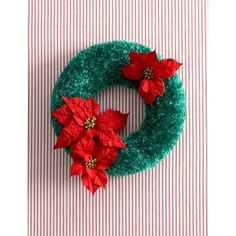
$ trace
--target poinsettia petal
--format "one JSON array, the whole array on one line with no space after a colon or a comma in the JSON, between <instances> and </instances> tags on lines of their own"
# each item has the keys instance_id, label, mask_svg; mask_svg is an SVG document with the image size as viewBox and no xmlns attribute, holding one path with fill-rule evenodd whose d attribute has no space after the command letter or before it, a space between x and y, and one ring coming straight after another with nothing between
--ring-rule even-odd
<instances>
[{"instance_id":1,"label":"poinsettia petal","mask_svg":"<svg viewBox=\"0 0 236 236\"><path fill-rule=\"evenodd\" d=\"M104 124L98 124L100 125L96 125L95 129L94 129L96 133L96 137L101 144L102 142L102 145L112 147L127 148L125 144L123 142L120 136L113 131L110 127Z\"/></svg>"},{"instance_id":2,"label":"poinsettia petal","mask_svg":"<svg viewBox=\"0 0 236 236\"><path fill-rule=\"evenodd\" d=\"M155 95L163 96L165 85L162 79L158 78L156 78L152 79L152 80L155 85L153 88L153 93L157 94Z\"/></svg>"},{"instance_id":3,"label":"poinsettia petal","mask_svg":"<svg viewBox=\"0 0 236 236\"><path fill-rule=\"evenodd\" d=\"M51 113L54 118L62 125L65 126L69 125L69 124L71 121L72 117L72 113L67 104L64 104L58 108L53 112Z\"/></svg>"},{"instance_id":4,"label":"poinsettia petal","mask_svg":"<svg viewBox=\"0 0 236 236\"><path fill-rule=\"evenodd\" d=\"M91 139L95 137L94 136L96 135L96 132L94 128L88 128L86 131L86 133Z\"/></svg>"},{"instance_id":5,"label":"poinsettia petal","mask_svg":"<svg viewBox=\"0 0 236 236\"><path fill-rule=\"evenodd\" d=\"M156 69L155 74L159 77L168 79L166 78L168 78L172 77L182 64L177 61L173 59L164 59L160 61L157 68Z\"/></svg>"},{"instance_id":6,"label":"poinsettia petal","mask_svg":"<svg viewBox=\"0 0 236 236\"><path fill-rule=\"evenodd\" d=\"M66 127L62 128L62 129L57 139L56 146L55 144L54 149L60 148L72 146L71 145L79 138L83 131L83 127L82 129L73 119L70 124Z\"/></svg>"},{"instance_id":7,"label":"poinsettia petal","mask_svg":"<svg viewBox=\"0 0 236 236\"><path fill-rule=\"evenodd\" d=\"M114 130L122 129L125 125L127 121L127 119L129 114L124 114L118 111L113 110L111 109L107 109L107 110L97 117L97 119L96 124L103 123L107 125Z\"/></svg>"},{"instance_id":8,"label":"poinsettia petal","mask_svg":"<svg viewBox=\"0 0 236 236\"><path fill-rule=\"evenodd\" d=\"M89 168L87 166L85 170L88 175L91 179L95 179L97 174L97 169L95 168Z\"/></svg>"},{"instance_id":9,"label":"poinsettia petal","mask_svg":"<svg viewBox=\"0 0 236 236\"><path fill-rule=\"evenodd\" d=\"M106 174L103 170L98 170L97 173L95 180L94 178L94 183L99 186L100 186L105 189L106 185L108 181L108 178Z\"/></svg>"},{"instance_id":10,"label":"poinsettia petal","mask_svg":"<svg viewBox=\"0 0 236 236\"><path fill-rule=\"evenodd\" d=\"M92 116L98 116L99 110L99 105L91 96L89 99L90 103L91 101L92 112Z\"/></svg>"},{"instance_id":11,"label":"poinsettia petal","mask_svg":"<svg viewBox=\"0 0 236 236\"><path fill-rule=\"evenodd\" d=\"M134 64L130 64L126 66L120 68L124 76L125 77L131 80L140 80L143 76L143 72L144 68L139 66L140 65Z\"/></svg>"},{"instance_id":12,"label":"poinsettia petal","mask_svg":"<svg viewBox=\"0 0 236 236\"><path fill-rule=\"evenodd\" d=\"M155 49L154 51L146 53L140 53L140 62L145 65L148 66L156 65L158 62L157 57Z\"/></svg>"},{"instance_id":13,"label":"poinsettia petal","mask_svg":"<svg viewBox=\"0 0 236 236\"><path fill-rule=\"evenodd\" d=\"M87 174L83 174L81 178L82 180L83 185L91 192L94 194L100 186L99 186L95 183L93 181Z\"/></svg>"},{"instance_id":14,"label":"poinsettia petal","mask_svg":"<svg viewBox=\"0 0 236 236\"><path fill-rule=\"evenodd\" d=\"M81 112L73 115L74 120L78 123L77 124L81 126L82 127L84 127L86 119L87 119L87 115L86 117L84 113L81 109Z\"/></svg>"},{"instance_id":15,"label":"poinsettia petal","mask_svg":"<svg viewBox=\"0 0 236 236\"><path fill-rule=\"evenodd\" d=\"M86 101L86 99L78 97L68 97L62 96L63 99L65 103L66 103L73 113L78 113L78 110L76 109L80 108L82 109L84 105L84 104Z\"/></svg>"},{"instance_id":16,"label":"poinsettia petal","mask_svg":"<svg viewBox=\"0 0 236 236\"><path fill-rule=\"evenodd\" d=\"M143 79L139 84L139 89L140 89L144 92L146 93L150 91L153 85L153 84L152 80L148 79Z\"/></svg>"},{"instance_id":17,"label":"poinsettia petal","mask_svg":"<svg viewBox=\"0 0 236 236\"><path fill-rule=\"evenodd\" d=\"M144 80L140 83L138 91L139 95L150 105L152 105L153 102L157 96L157 95L162 96L163 96L164 88L164 83L161 79L155 78L155 79L147 81Z\"/></svg>"},{"instance_id":18,"label":"poinsettia petal","mask_svg":"<svg viewBox=\"0 0 236 236\"><path fill-rule=\"evenodd\" d=\"M85 114L86 114L87 118L89 118L93 116L97 116L99 112L99 105L91 96L84 104L84 105L83 109Z\"/></svg>"},{"instance_id":19,"label":"poinsettia petal","mask_svg":"<svg viewBox=\"0 0 236 236\"><path fill-rule=\"evenodd\" d=\"M110 160L106 159L108 160L103 160L98 163L96 167L98 169L104 170L109 169L112 164L114 164L117 158L114 158L114 160Z\"/></svg>"},{"instance_id":20,"label":"poinsettia petal","mask_svg":"<svg viewBox=\"0 0 236 236\"><path fill-rule=\"evenodd\" d=\"M118 148L110 147L106 147L102 146L99 144L95 144L94 153L95 154L93 154L97 161L96 164L96 168L99 169L103 169L103 170L107 169L116 161L118 154Z\"/></svg>"},{"instance_id":21,"label":"poinsettia petal","mask_svg":"<svg viewBox=\"0 0 236 236\"><path fill-rule=\"evenodd\" d=\"M148 92L147 93L143 91L142 91L140 88L138 92L139 94L147 103L148 104L151 106L156 97L156 95L152 94L154 93Z\"/></svg>"},{"instance_id":22,"label":"poinsettia petal","mask_svg":"<svg viewBox=\"0 0 236 236\"><path fill-rule=\"evenodd\" d=\"M69 108L73 114L73 117L78 124L82 126L84 125L84 123L88 117L87 116L84 111L84 105L86 101L86 99L74 97L66 97L62 96L62 97L66 104Z\"/></svg>"},{"instance_id":23,"label":"poinsettia petal","mask_svg":"<svg viewBox=\"0 0 236 236\"><path fill-rule=\"evenodd\" d=\"M82 175L82 182L86 188L90 190L93 194L99 187L101 187L105 189L106 185L108 181L108 178L105 172L102 170L91 169L89 170L90 172L88 174L88 169L90 168L86 168L86 172Z\"/></svg>"},{"instance_id":24,"label":"poinsettia petal","mask_svg":"<svg viewBox=\"0 0 236 236\"><path fill-rule=\"evenodd\" d=\"M80 137L77 142L73 144L70 151L72 156L73 160L79 160L83 159L86 162L91 158L93 153L94 147L94 139L92 139L87 135L85 134Z\"/></svg>"},{"instance_id":25,"label":"poinsettia petal","mask_svg":"<svg viewBox=\"0 0 236 236\"><path fill-rule=\"evenodd\" d=\"M62 129L62 130L59 135L57 139L56 143L54 147L54 149L62 148L66 147L70 147L75 141L77 139L66 132L66 131Z\"/></svg>"},{"instance_id":26,"label":"poinsettia petal","mask_svg":"<svg viewBox=\"0 0 236 236\"><path fill-rule=\"evenodd\" d=\"M84 172L85 167L84 166L81 162L77 161L76 161L72 164L70 172L70 176L78 175L82 175Z\"/></svg>"},{"instance_id":27,"label":"poinsettia petal","mask_svg":"<svg viewBox=\"0 0 236 236\"><path fill-rule=\"evenodd\" d=\"M140 53L138 53L134 51L130 51L130 55L129 53L130 59L130 64L136 64L140 63Z\"/></svg>"}]
</instances>

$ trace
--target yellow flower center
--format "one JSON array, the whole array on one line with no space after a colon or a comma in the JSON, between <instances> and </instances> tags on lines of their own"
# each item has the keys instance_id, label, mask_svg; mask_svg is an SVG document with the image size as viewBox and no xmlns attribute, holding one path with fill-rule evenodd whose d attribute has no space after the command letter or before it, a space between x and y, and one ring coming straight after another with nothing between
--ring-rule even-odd
<instances>
[{"instance_id":1,"label":"yellow flower center","mask_svg":"<svg viewBox=\"0 0 236 236\"><path fill-rule=\"evenodd\" d=\"M92 157L89 161L85 163L86 167L89 168L95 168L96 166L96 158L94 158Z\"/></svg>"},{"instance_id":2,"label":"yellow flower center","mask_svg":"<svg viewBox=\"0 0 236 236\"><path fill-rule=\"evenodd\" d=\"M96 117L93 116L92 118L87 118L84 124L84 125L86 129L90 128L94 128L96 123Z\"/></svg>"},{"instance_id":3,"label":"yellow flower center","mask_svg":"<svg viewBox=\"0 0 236 236\"><path fill-rule=\"evenodd\" d=\"M143 73L146 79L147 78L149 79L154 78L154 73L152 67L148 66L143 72Z\"/></svg>"}]
</instances>

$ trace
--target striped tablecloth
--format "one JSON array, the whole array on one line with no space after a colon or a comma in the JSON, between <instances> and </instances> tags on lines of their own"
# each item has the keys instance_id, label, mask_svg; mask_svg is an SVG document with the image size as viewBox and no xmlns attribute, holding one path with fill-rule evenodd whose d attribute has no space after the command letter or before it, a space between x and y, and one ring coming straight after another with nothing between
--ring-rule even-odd
<instances>
[{"instance_id":1,"label":"striped tablecloth","mask_svg":"<svg viewBox=\"0 0 236 236\"><path fill-rule=\"evenodd\" d=\"M29 0L29 148L28 171L28 236L35 236L136 236L207 236L207 146L206 107L206 22L207 0L73 0ZM184 63L179 72L183 81L187 96L187 117L184 130L177 145L168 156L154 168L135 175L123 177L110 177L106 191L98 191L94 196L83 187L79 178L69 178L71 160L63 150L55 151L52 148L56 140L50 124L50 97L54 84L63 68L73 56L83 49L96 43L112 40L126 40L139 42L155 49L166 58L171 57ZM135 92L131 92L125 88L112 88L97 96L103 107L108 106L131 112L132 120L122 134L126 134L138 128L144 117L143 103Z\"/></svg>"}]
</instances>

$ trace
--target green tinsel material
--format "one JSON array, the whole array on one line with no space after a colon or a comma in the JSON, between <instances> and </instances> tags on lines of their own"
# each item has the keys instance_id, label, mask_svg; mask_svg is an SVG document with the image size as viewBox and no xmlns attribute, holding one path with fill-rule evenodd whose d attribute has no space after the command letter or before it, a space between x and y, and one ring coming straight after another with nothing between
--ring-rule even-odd
<instances>
[{"instance_id":1,"label":"green tinsel material","mask_svg":"<svg viewBox=\"0 0 236 236\"><path fill-rule=\"evenodd\" d=\"M172 78L165 80L165 91L163 97L157 97L152 107L146 105L146 115L143 123L138 131L132 133L123 139L128 148L120 150L117 161L107 170L107 174L116 176L133 174L154 166L166 156L176 143L182 131L186 112L186 100L182 82L176 73ZM124 78L119 68L129 63L129 52L132 50L138 52L148 52L152 49L137 43L124 41L113 41L94 45L78 53L69 63L60 76L55 85L51 99L51 112L64 103L60 96L89 98L91 96L95 98L98 93L110 86L120 85L136 89L137 91L138 82L129 80ZM54 118L52 123L57 136L62 128ZM65 150L69 153L69 149ZM158 56L159 60L162 57Z\"/></svg>"}]
</instances>

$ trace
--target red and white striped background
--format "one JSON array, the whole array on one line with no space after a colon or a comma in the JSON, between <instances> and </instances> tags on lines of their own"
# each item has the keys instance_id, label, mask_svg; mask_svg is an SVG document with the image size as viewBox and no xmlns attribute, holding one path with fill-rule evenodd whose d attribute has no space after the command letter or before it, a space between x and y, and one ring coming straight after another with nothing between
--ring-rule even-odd
<instances>
[{"instance_id":1,"label":"red and white striped background","mask_svg":"<svg viewBox=\"0 0 236 236\"><path fill-rule=\"evenodd\" d=\"M78 236L124 236L207 236L207 157L206 92L206 20L207 0L78 0L29 0L29 149L28 172L28 235L33 236ZM120 177L110 177L106 191L98 191L94 196L83 187L79 178L70 178L69 173L71 161L63 150L56 151L52 149L55 139L50 122L50 97L54 84L63 68L74 55L81 50L95 43L117 39L135 41L150 46L165 57L172 57L184 63L179 72L186 90L188 107L185 127L179 142L169 155L153 169L132 176ZM117 88L115 96L111 88L97 97L103 106L114 106L123 111L130 110L133 118L124 133L138 128L144 116L143 106L136 94L124 88Z\"/></svg>"}]
</instances>

